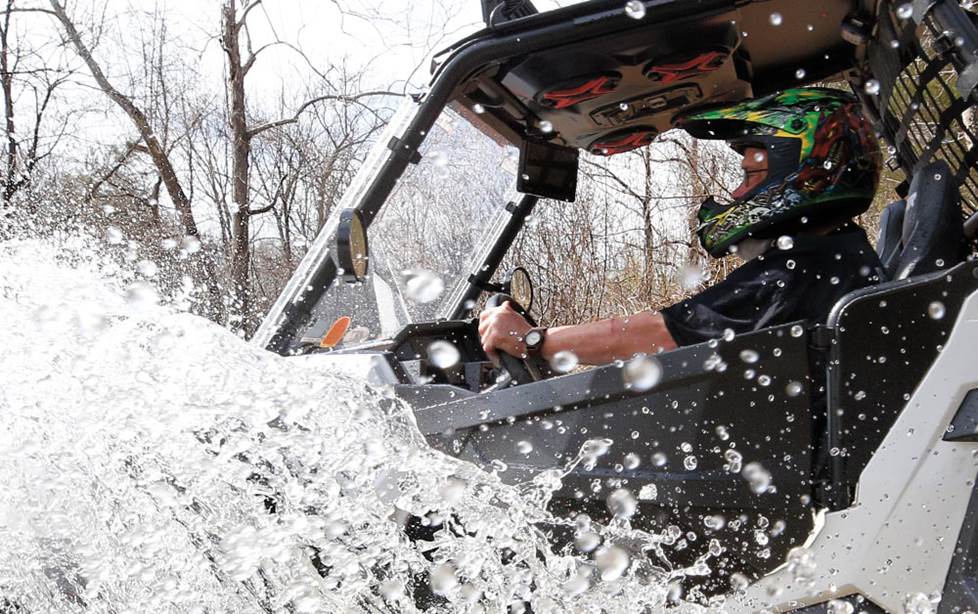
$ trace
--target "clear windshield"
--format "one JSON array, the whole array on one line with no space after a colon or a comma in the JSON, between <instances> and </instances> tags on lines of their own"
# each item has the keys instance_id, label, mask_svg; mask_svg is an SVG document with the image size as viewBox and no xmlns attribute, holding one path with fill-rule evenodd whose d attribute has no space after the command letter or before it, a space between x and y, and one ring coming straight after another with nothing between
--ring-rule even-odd
<instances>
[{"instance_id":1,"label":"clear windshield","mask_svg":"<svg viewBox=\"0 0 978 614\"><path fill-rule=\"evenodd\" d=\"M366 282L352 284L338 280L323 296L314 309L311 324L299 337L304 343L317 342L337 319L346 315L353 319L343 345L392 336L406 324L446 317L453 311L470 274L474 272L509 216L504 205L514 198L518 150L494 133L468 110L444 109L421 148L422 160L407 168L368 231L370 266ZM336 225L328 222L325 227L332 232ZM386 148L386 142L377 145Z\"/></svg>"}]
</instances>

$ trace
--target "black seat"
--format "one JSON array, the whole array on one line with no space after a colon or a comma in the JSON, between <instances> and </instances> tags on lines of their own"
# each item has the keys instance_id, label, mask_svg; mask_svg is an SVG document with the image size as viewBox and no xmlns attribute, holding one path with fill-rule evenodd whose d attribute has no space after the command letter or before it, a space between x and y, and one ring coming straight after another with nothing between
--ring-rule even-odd
<instances>
[{"instance_id":1,"label":"black seat","mask_svg":"<svg viewBox=\"0 0 978 614\"><path fill-rule=\"evenodd\" d=\"M902 199L892 203L885 208L880 219L878 240L876 249L885 272L887 280L892 279L898 265L903 243L902 238L906 201Z\"/></svg>"},{"instance_id":2,"label":"black seat","mask_svg":"<svg viewBox=\"0 0 978 614\"><path fill-rule=\"evenodd\" d=\"M897 202L887 208L881 221L881 239L887 235L878 248L881 258L890 278L897 280L928 273L955 265L963 260L964 252L963 223L959 206L959 197L950 168L944 161L938 160L924 166L914 174L904 206ZM895 230L903 217L899 242L895 242Z\"/></svg>"}]
</instances>

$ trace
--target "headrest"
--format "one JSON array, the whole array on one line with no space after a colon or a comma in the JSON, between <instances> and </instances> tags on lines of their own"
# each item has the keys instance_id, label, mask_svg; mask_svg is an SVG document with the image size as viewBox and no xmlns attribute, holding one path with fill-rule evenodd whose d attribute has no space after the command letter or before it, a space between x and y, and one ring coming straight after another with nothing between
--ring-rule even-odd
<instances>
[{"instance_id":1,"label":"headrest","mask_svg":"<svg viewBox=\"0 0 978 614\"><path fill-rule=\"evenodd\" d=\"M877 251L888 280L892 279L899 264L903 244L902 237L906 206L906 200L898 200L887 206L882 213L879 224L879 233L877 243Z\"/></svg>"},{"instance_id":2,"label":"headrest","mask_svg":"<svg viewBox=\"0 0 978 614\"><path fill-rule=\"evenodd\" d=\"M914 175L907 198L902 231L903 248L893 279L904 279L913 275L924 274L952 266L963 259L963 221L958 202L959 197L950 168L944 161L938 160L922 167Z\"/></svg>"}]
</instances>

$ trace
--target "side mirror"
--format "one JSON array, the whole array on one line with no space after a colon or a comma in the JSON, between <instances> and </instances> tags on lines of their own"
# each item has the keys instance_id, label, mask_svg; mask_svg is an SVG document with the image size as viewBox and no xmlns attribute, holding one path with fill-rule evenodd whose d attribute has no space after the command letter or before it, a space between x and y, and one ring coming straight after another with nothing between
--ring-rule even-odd
<instances>
[{"instance_id":1,"label":"side mirror","mask_svg":"<svg viewBox=\"0 0 978 614\"><path fill-rule=\"evenodd\" d=\"M528 311L531 309L534 297L534 290L532 280L528 272L522 267L516 267L505 276L502 282L503 292L508 294Z\"/></svg>"},{"instance_id":2,"label":"side mirror","mask_svg":"<svg viewBox=\"0 0 978 614\"><path fill-rule=\"evenodd\" d=\"M356 209L348 208L341 211L336 234L336 253L338 266L342 269L344 281L351 283L360 282L365 279L368 268L368 246L366 230L361 213Z\"/></svg>"}]
</instances>

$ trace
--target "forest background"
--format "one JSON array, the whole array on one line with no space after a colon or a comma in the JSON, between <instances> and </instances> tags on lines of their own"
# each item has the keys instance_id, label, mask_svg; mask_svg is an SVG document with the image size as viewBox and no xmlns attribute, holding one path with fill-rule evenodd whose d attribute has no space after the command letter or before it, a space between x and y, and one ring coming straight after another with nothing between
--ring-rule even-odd
<instances>
[{"instance_id":1,"label":"forest background","mask_svg":"<svg viewBox=\"0 0 978 614\"><path fill-rule=\"evenodd\" d=\"M207 0L202 2L114 0L4 0L0 7L0 76L4 117L0 163L0 238L84 236L94 251L110 251L123 278L149 286L165 300L250 336L325 223L383 129L407 95L424 92L431 54L482 25L477 1L406 0L400 4L375 0ZM703 254L692 232L695 206L708 195L728 190L739 181L739 158L720 144L697 142L674 130L645 148L606 159L584 155L577 203L540 205L506 264L527 267L536 284L535 314L543 324L581 321L661 306L715 282L739 264L735 256L717 262ZM874 208L861 220L874 237L879 214L901 177L886 174ZM405 228L404 237L424 237L424 228ZM556 8L558 1L539 0L541 10Z\"/></svg>"}]
</instances>

